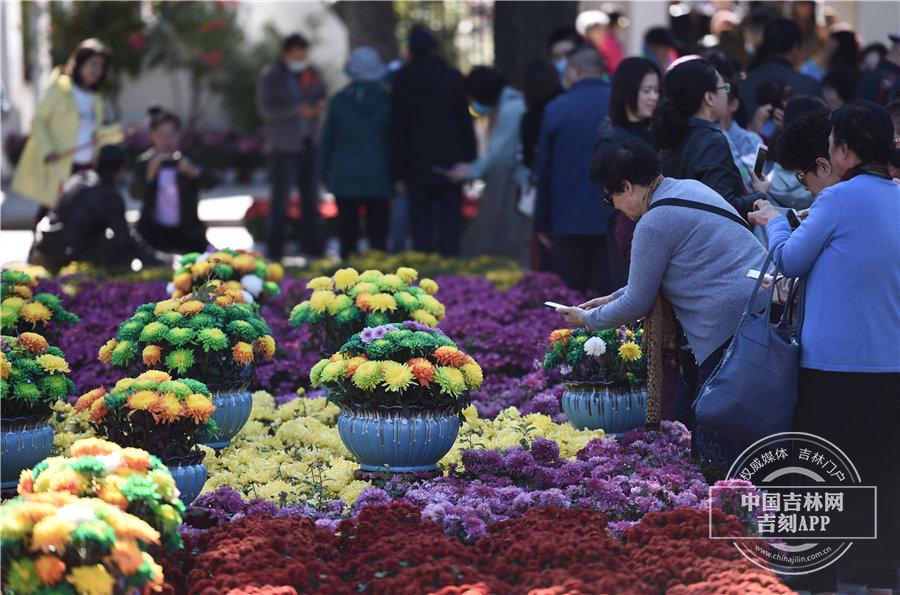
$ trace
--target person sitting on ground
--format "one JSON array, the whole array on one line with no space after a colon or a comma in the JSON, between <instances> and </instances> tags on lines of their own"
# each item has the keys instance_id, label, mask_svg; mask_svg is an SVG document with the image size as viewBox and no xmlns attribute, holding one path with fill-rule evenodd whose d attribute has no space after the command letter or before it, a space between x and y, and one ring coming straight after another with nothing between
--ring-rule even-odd
<instances>
[{"instance_id":1,"label":"person sitting on ground","mask_svg":"<svg viewBox=\"0 0 900 595\"><path fill-rule=\"evenodd\" d=\"M132 235L126 222L124 202L115 185L125 170L125 151L120 145L107 145L100 148L96 167L74 174L65 184L60 198L38 225L35 234L35 240L29 255L29 262L55 271L72 262L87 262L101 267L130 268L134 259L140 260L144 266L158 265L162 262L139 238Z\"/></svg>"},{"instance_id":2,"label":"person sitting on ground","mask_svg":"<svg viewBox=\"0 0 900 595\"><path fill-rule=\"evenodd\" d=\"M212 174L195 163L179 150L182 135L181 120L177 115L155 105L147 109L150 116L150 136L153 146L140 157L135 167L130 193L132 197L143 202L140 219L137 228L142 237L157 250L169 253L203 252L207 247L206 228L198 215L199 192L201 188L209 188L215 185L216 179Z\"/></svg>"},{"instance_id":3,"label":"person sitting on ground","mask_svg":"<svg viewBox=\"0 0 900 595\"><path fill-rule=\"evenodd\" d=\"M604 201L613 205L626 216L637 222L633 238L628 284L609 295L593 299L578 306L557 309L569 324L598 330L618 327L644 317L644 343L649 349L648 380L648 403L660 398L663 366L662 349L675 349L677 342L675 319L680 323L699 363L699 384L714 371L730 341L756 283L747 277L748 269L761 266L767 254L734 208L712 189L695 180L679 180L663 176L659 156L647 143L635 138L629 138L616 145L602 144L592 158L590 177L605 193ZM714 433L697 428L692 418L683 420L693 432L692 451L702 464L727 467L740 451L735 443L728 453ZM760 310L765 307L767 295L760 290L753 305ZM682 205L654 204L669 197L688 201ZM702 210L712 206L717 212Z\"/></svg>"}]
</instances>

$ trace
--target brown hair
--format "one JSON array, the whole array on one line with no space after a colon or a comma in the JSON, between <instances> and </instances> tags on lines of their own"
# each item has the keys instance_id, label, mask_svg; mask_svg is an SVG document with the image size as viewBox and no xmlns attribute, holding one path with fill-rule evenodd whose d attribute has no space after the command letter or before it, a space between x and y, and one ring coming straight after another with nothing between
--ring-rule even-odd
<instances>
[{"instance_id":1,"label":"brown hair","mask_svg":"<svg viewBox=\"0 0 900 595\"><path fill-rule=\"evenodd\" d=\"M104 65L102 74L96 83L90 87L90 90L96 90L100 88L104 82L109 68L110 55L108 50L104 44L95 38L90 38L81 42L75 49L70 56L65 67L64 72L69 77L80 87L84 88L79 72L84 63L94 56L99 56L103 58Z\"/></svg>"}]
</instances>

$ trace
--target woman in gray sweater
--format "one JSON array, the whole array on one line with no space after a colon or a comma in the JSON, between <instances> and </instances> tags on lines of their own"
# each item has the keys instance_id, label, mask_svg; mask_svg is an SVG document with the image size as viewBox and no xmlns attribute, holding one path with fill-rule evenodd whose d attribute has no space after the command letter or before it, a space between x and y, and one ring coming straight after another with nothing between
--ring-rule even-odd
<instances>
[{"instance_id":1,"label":"woman in gray sweater","mask_svg":"<svg viewBox=\"0 0 900 595\"><path fill-rule=\"evenodd\" d=\"M600 330L617 327L645 317L643 347L648 356L648 422L656 421L653 403L658 402L664 354L677 347L675 319L680 323L699 364L699 385L712 373L730 341L756 282L746 276L749 269L762 269L766 252L733 207L714 191L700 182L662 177L659 155L645 143L628 138L619 144L600 147L593 157L590 178L606 192L605 200L637 223L634 234L628 284L610 295L593 299L579 306L559 309L569 324ZM729 453L716 452L703 455L704 462L723 464L730 458ZM767 294L761 290L753 307L764 309ZM672 204L664 199L681 199L681 204ZM695 431L694 454L699 454Z\"/></svg>"}]
</instances>

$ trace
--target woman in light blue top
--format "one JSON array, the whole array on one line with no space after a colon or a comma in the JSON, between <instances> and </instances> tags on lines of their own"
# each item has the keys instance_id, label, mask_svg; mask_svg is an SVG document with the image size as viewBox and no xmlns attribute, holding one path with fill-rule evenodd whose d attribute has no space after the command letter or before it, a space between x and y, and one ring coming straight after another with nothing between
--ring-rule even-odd
<instances>
[{"instance_id":1,"label":"woman in light blue top","mask_svg":"<svg viewBox=\"0 0 900 595\"><path fill-rule=\"evenodd\" d=\"M893 150L893 124L886 110L872 103L860 100L836 109L830 117L829 155L831 164L842 181L819 192L805 220L793 234L787 222L768 202L758 200L750 221L765 225L778 268L784 275L805 277L799 390L793 430L811 433L833 442L857 467L860 485L877 486L877 540L857 540L839 563L807 576L807 584L791 586L816 591L834 591L838 569L867 577L868 593L886 593L897 585L897 566L900 555L900 323L900 186L891 181L886 167ZM868 518L859 517L860 530L871 534L871 510L866 511ZM809 171L798 171L797 179L805 179Z\"/></svg>"}]
</instances>

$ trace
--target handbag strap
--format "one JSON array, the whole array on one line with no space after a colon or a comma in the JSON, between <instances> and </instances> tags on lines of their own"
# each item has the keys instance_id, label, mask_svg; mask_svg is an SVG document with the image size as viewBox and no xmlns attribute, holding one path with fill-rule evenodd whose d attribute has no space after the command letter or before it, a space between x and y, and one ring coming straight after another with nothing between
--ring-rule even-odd
<instances>
[{"instance_id":1,"label":"handbag strap","mask_svg":"<svg viewBox=\"0 0 900 595\"><path fill-rule=\"evenodd\" d=\"M652 202L648 210L662 206L679 206L714 213L727 218L740 224L749 231L752 231L748 222L733 213L719 207L685 199L675 198L665 198Z\"/></svg>"}]
</instances>

